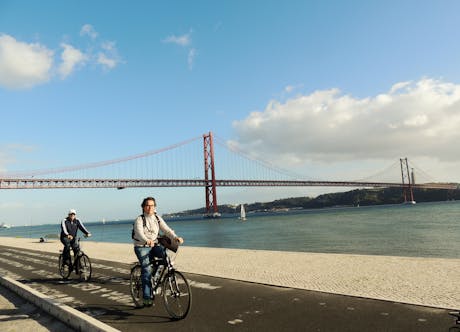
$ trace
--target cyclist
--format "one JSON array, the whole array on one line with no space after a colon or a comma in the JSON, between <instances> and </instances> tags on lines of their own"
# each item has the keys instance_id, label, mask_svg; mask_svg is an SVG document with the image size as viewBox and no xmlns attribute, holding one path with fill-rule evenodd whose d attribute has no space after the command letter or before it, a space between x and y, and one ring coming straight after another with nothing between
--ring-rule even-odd
<instances>
[{"instance_id":1,"label":"cyclist","mask_svg":"<svg viewBox=\"0 0 460 332\"><path fill-rule=\"evenodd\" d=\"M143 200L141 205L143 212L140 216L137 217L134 223L134 232L133 237L134 251L138 259L141 266L141 276L143 291L143 302L144 306L153 306L153 299L151 296L151 290L152 286L151 282L152 270L150 262L154 257L165 258L164 248L158 245L158 236L160 230L164 232L166 236L182 245L184 241L182 237L178 237L175 233L166 223L161 216L158 216L156 212L156 200L152 197L148 197Z\"/></svg>"},{"instance_id":2,"label":"cyclist","mask_svg":"<svg viewBox=\"0 0 460 332\"><path fill-rule=\"evenodd\" d=\"M70 209L66 218L62 220L61 225L61 230L60 239L64 246L63 252L63 256L64 264L67 264L72 270L70 255L70 250L71 246L75 256L79 250L78 241L76 241L76 236L79 228L88 238L92 234L88 231L80 220L76 218L76 209Z\"/></svg>"}]
</instances>

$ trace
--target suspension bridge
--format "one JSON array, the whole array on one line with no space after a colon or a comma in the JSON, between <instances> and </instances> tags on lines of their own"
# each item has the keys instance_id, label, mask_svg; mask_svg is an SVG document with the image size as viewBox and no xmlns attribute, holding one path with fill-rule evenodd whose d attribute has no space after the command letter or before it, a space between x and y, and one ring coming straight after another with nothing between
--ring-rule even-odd
<instances>
[{"instance_id":1,"label":"suspension bridge","mask_svg":"<svg viewBox=\"0 0 460 332\"><path fill-rule=\"evenodd\" d=\"M114 188L118 189L148 187L201 187L205 189L206 210L208 215L218 215L217 200L217 187L295 187L312 186L331 187L380 188L401 187L405 203L414 201L413 189L443 189L447 190L458 189L456 184L434 182L436 181L415 182L414 169L409 167L408 158L400 158L398 167L392 166L393 178L389 180L372 181L368 180L346 181L326 181L303 179L297 175L266 162L258 160L220 139L215 139L211 132L164 148L122 158L67 167L18 172L5 172L0 174L0 189L52 189L75 188ZM201 153L196 146L196 142L199 142ZM220 147L220 152L216 154L216 146ZM395 180L395 168L399 181Z\"/></svg>"}]
</instances>

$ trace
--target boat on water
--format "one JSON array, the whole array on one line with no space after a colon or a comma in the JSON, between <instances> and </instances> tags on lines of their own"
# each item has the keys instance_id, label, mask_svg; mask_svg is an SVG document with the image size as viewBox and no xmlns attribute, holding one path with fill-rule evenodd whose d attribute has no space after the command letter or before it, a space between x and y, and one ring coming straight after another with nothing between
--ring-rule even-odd
<instances>
[{"instance_id":1,"label":"boat on water","mask_svg":"<svg viewBox=\"0 0 460 332\"><path fill-rule=\"evenodd\" d=\"M203 216L204 218L217 219L221 217L221 213L217 212L215 212L211 214L207 214Z\"/></svg>"},{"instance_id":2,"label":"boat on water","mask_svg":"<svg viewBox=\"0 0 460 332\"><path fill-rule=\"evenodd\" d=\"M241 204L240 211L240 215L239 220L245 221L247 218L246 219L246 214L244 206L244 204Z\"/></svg>"},{"instance_id":3,"label":"boat on water","mask_svg":"<svg viewBox=\"0 0 460 332\"><path fill-rule=\"evenodd\" d=\"M11 225L6 224L3 222L4 223L0 223L0 228L11 228Z\"/></svg>"}]
</instances>

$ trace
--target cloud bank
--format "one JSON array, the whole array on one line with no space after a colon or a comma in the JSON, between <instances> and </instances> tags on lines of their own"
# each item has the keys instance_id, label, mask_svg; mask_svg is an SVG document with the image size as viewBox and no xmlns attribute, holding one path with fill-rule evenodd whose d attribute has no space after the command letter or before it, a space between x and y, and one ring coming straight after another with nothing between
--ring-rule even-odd
<instances>
[{"instance_id":1,"label":"cloud bank","mask_svg":"<svg viewBox=\"0 0 460 332\"><path fill-rule=\"evenodd\" d=\"M324 163L369 160L397 160L401 157L418 158L426 158L440 162L460 162L460 157L455 150L460 142L460 85L429 78L424 78L414 82L400 82L393 85L387 92L374 96L359 98L344 94L337 89L316 91L308 95L301 95L291 98L284 102L273 100L269 102L265 110L252 112L247 118L232 123L237 134L237 139L228 143L246 151L252 151L265 160L274 160L286 166L310 163Z\"/></svg>"},{"instance_id":2,"label":"cloud bank","mask_svg":"<svg viewBox=\"0 0 460 332\"><path fill-rule=\"evenodd\" d=\"M0 33L0 86L5 88L14 90L27 89L49 82L55 77L65 79L72 75L77 69L81 69L90 64L100 65L104 70L111 70L122 62L115 46L115 42L104 41L100 43L97 42L98 34L90 24L85 24L80 31L80 36L83 38L89 37L91 41L90 46L85 50L67 42L60 44L58 51L54 51L47 46L39 43L29 43L18 40L10 35Z\"/></svg>"}]
</instances>

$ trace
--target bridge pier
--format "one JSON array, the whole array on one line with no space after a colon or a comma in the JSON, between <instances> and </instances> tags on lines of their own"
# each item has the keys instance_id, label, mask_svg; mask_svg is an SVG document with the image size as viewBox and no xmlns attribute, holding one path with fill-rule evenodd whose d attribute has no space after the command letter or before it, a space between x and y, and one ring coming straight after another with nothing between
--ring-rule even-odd
<instances>
[{"instance_id":1,"label":"bridge pier","mask_svg":"<svg viewBox=\"0 0 460 332\"><path fill-rule=\"evenodd\" d=\"M415 204L415 202L413 192L413 187L415 183L415 179L413 170L413 168L411 174L409 171L408 161L406 156L404 159L400 158L400 162L402 179L402 185L403 191L404 203L409 204ZM407 184L406 185L405 180L407 180Z\"/></svg>"},{"instance_id":2,"label":"bridge pier","mask_svg":"<svg viewBox=\"0 0 460 332\"><path fill-rule=\"evenodd\" d=\"M213 218L221 217L218 211L217 199L216 186L215 169L214 164L214 151L212 131L207 134L203 134L203 139L204 152L205 188L206 210L206 217Z\"/></svg>"}]
</instances>

